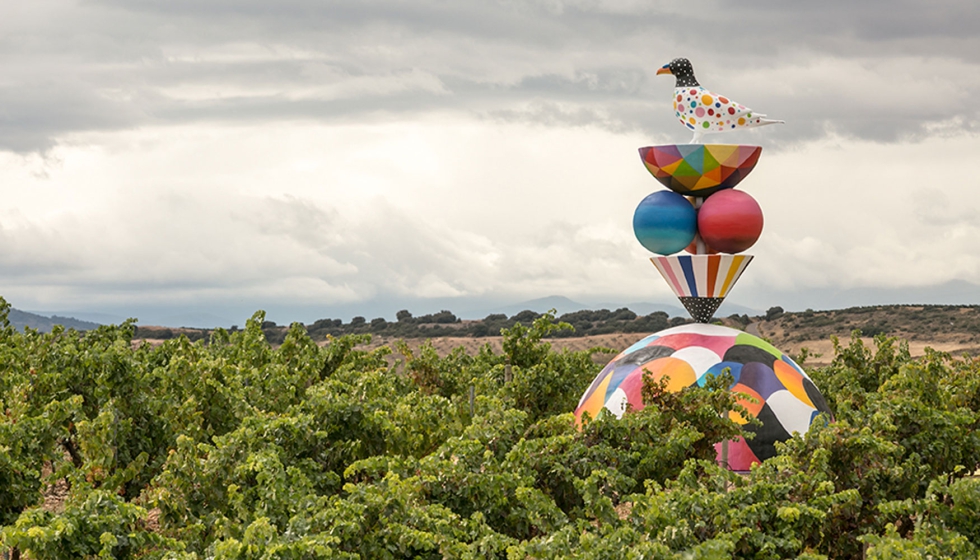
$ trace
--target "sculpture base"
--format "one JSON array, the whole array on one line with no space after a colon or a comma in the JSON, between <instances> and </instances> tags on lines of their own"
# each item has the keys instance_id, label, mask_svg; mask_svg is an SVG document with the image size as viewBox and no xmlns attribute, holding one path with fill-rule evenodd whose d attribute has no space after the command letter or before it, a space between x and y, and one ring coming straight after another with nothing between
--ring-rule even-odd
<instances>
[{"instance_id":1,"label":"sculpture base","mask_svg":"<svg viewBox=\"0 0 980 560\"><path fill-rule=\"evenodd\" d=\"M755 436L750 439L739 438L729 442L727 457L722 453L722 443L717 444L718 458L734 471L749 471L752 464L776 455L775 442L789 440L793 433L805 434L813 421L825 422L831 418L830 410L823 397L803 370L784 353L767 342L748 333L717 325L687 324L655 333L631 345L610 361L583 394L575 411L576 422L581 425L587 416L594 419L604 408L619 418L629 409L638 411L644 408L643 385L646 377L665 382L667 392L678 392L687 387L704 386L708 376L729 372L734 379L729 391L739 394L738 401L745 411L729 413L728 417ZM760 425L749 423L751 418L757 419Z\"/></svg>"}]
</instances>

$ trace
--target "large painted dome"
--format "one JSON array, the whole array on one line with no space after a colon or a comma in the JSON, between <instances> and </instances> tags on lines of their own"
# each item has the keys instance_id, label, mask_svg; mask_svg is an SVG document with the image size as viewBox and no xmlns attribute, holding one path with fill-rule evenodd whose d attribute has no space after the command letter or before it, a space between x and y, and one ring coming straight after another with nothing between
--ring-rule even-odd
<instances>
[{"instance_id":1,"label":"large painted dome","mask_svg":"<svg viewBox=\"0 0 980 560\"><path fill-rule=\"evenodd\" d=\"M575 411L576 420L581 422L586 411L593 419L604 407L620 418L629 404L635 411L644 408L641 395L644 370L658 379L669 377L667 389L674 392L693 385L704 385L707 374L717 375L728 367L735 381L730 391L752 395L752 400L742 398L741 403L762 425L753 425L733 411L730 418L744 426L744 431L756 433L750 441L740 438L728 446L728 465L735 471L748 471L751 465L775 455L774 442L788 440L794 432L804 434L821 412L830 417L830 411L823 397L802 368L786 355L761 338L727 327L708 324L688 324L658 332L640 340L616 356L599 374L582 397Z\"/></svg>"}]
</instances>

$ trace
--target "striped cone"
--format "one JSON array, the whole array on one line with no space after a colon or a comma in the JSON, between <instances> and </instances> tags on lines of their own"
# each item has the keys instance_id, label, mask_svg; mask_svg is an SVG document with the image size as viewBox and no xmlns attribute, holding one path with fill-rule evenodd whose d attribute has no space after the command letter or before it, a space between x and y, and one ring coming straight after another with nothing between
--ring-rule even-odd
<instances>
[{"instance_id":1,"label":"striped cone","mask_svg":"<svg viewBox=\"0 0 980 560\"><path fill-rule=\"evenodd\" d=\"M695 320L700 323L709 323L715 312L752 259L752 255L735 255L725 254L703 255L678 254L674 255L652 257L651 261L657 268L681 302Z\"/></svg>"}]
</instances>

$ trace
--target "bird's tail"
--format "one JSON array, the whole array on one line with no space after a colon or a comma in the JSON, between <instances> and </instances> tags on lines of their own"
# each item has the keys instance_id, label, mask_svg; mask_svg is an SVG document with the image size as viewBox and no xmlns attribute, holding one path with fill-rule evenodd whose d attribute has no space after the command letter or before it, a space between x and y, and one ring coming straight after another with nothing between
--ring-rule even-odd
<instances>
[{"instance_id":1,"label":"bird's tail","mask_svg":"<svg viewBox=\"0 0 980 560\"><path fill-rule=\"evenodd\" d=\"M762 116L757 114L743 126L746 128L751 128L774 124L785 124L785 121L765 118L759 118Z\"/></svg>"},{"instance_id":2,"label":"bird's tail","mask_svg":"<svg viewBox=\"0 0 980 560\"><path fill-rule=\"evenodd\" d=\"M768 119L766 114L760 113L752 113L753 117L749 121L750 126L761 126L771 124L785 124L785 121L782 120Z\"/></svg>"}]
</instances>

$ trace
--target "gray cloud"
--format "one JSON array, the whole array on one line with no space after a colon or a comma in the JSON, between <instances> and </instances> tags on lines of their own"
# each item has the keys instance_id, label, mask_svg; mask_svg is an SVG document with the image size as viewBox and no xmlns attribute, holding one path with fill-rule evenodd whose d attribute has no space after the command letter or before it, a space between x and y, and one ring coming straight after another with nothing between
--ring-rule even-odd
<instances>
[{"instance_id":1,"label":"gray cloud","mask_svg":"<svg viewBox=\"0 0 980 560\"><path fill-rule=\"evenodd\" d=\"M977 130L980 114L972 100L980 91L976 76L980 57L980 8L970 2L855 3L842 1L802 4L770 1L666 3L580 1L504 2L445 2L181 1L49 2L7 21L0 49L6 75L0 82L0 149L24 152L49 149L58 139L74 132L182 122L305 120L331 121L385 119L403 113L449 111L551 125L579 122L620 130L683 135L663 106L672 88L669 78L655 78L655 69L676 55L692 58L704 85L792 124L773 134L786 145L834 133L886 142L934 135L938 124L955 119L962 128Z\"/></svg>"},{"instance_id":2,"label":"gray cloud","mask_svg":"<svg viewBox=\"0 0 980 560\"><path fill-rule=\"evenodd\" d=\"M0 21L0 180L8 187L0 213L0 276L6 297L42 308L132 309L136 306L228 309L279 308L305 320L332 313L325 308L365 302L515 300L558 294L589 301L672 300L629 231L629 215L642 196L657 186L639 164L634 146L689 139L668 109L674 80L654 73L674 56L690 57L703 84L788 124L724 136L725 142L766 142L766 162L755 171L749 188L766 210L767 232L753 250L758 257L735 296L765 309L773 293L857 287L927 285L976 277L980 262L975 256L977 182L967 170L980 128L980 45L978 8L971 3L817 3L603 0L462 2L180 1L97 1L37 0Z\"/></svg>"},{"instance_id":3,"label":"gray cloud","mask_svg":"<svg viewBox=\"0 0 980 560\"><path fill-rule=\"evenodd\" d=\"M45 150L51 147L59 136L71 132L98 130L108 130L131 127L147 121L139 107L129 102L113 100L99 93L89 84L53 77L48 81L22 84L0 87L0 147L19 152Z\"/></svg>"}]
</instances>

